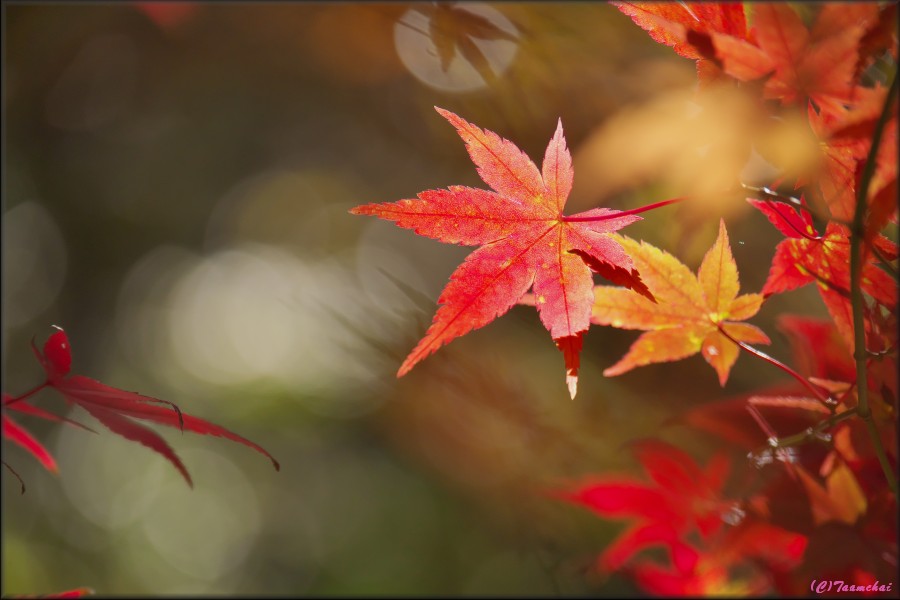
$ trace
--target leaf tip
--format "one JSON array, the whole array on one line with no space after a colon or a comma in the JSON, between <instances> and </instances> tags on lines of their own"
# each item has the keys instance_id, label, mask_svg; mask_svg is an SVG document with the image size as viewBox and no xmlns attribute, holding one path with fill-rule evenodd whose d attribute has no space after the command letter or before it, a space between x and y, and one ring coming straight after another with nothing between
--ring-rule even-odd
<instances>
[{"instance_id":1,"label":"leaf tip","mask_svg":"<svg viewBox=\"0 0 900 600\"><path fill-rule=\"evenodd\" d=\"M407 365L407 361L403 361L405 362L401 365L396 374L396 377L399 379L405 375L411 370L411 366Z\"/></svg>"},{"instance_id":2,"label":"leaf tip","mask_svg":"<svg viewBox=\"0 0 900 600\"><path fill-rule=\"evenodd\" d=\"M562 138L564 137L564 133L563 128L561 117L559 117L558 120L557 125L554 136L556 138Z\"/></svg>"},{"instance_id":3,"label":"leaf tip","mask_svg":"<svg viewBox=\"0 0 900 600\"><path fill-rule=\"evenodd\" d=\"M455 114L450 111L435 105L434 108L436 112L446 119L452 122L454 118L459 118Z\"/></svg>"},{"instance_id":4,"label":"leaf tip","mask_svg":"<svg viewBox=\"0 0 900 600\"><path fill-rule=\"evenodd\" d=\"M623 369L617 365L613 365L603 370L602 374L606 377L610 377L619 375L625 372L628 369Z\"/></svg>"}]
</instances>

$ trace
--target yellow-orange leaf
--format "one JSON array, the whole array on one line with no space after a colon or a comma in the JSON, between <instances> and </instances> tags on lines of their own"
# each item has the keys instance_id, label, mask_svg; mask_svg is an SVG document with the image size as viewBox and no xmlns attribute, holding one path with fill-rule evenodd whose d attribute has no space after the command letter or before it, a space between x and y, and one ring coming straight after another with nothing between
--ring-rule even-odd
<instances>
[{"instance_id":1,"label":"yellow-orange leaf","mask_svg":"<svg viewBox=\"0 0 900 600\"><path fill-rule=\"evenodd\" d=\"M865 513L867 508L866 498L853 473L845 464L841 463L833 469L825 481L825 486L821 485L816 479L799 466L795 469L807 492L815 521L817 525L833 521L841 522L853 525L861 515Z\"/></svg>"},{"instance_id":2,"label":"yellow-orange leaf","mask_svg":"<svg viewBox=\"0 0 900 600\"><path fill-rule=\"evenodd\" d=\"M747 319L757 313L764 299L760 294L739 295L739 273L732 254L724 222L720 222L719 234L715 243L706 254L696 276L672 255L649 244L622 237L616 237L631 257L645 284L658 302L654 303L630 290L607 286L596 286L594 292L595 300L592 311L592 322L627 329L637 329L646 331L634 343L623 358L603 372L609 376L625 373L635 367L654 363L678 360L700 352L717 373L721 386L725 384L739 353L739 347L727 336L743 342L769 344L770 340L765 333L752 325L733 322Z\"/></svg>"}]
</instances>

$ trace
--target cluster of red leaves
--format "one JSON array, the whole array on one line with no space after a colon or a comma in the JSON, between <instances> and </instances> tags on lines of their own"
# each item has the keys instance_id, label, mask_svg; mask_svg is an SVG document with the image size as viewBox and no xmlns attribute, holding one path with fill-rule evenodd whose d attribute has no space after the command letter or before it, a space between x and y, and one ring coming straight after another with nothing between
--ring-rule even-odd
<instances>
[{"instance_id":1,"label":"cluster of red leaves","mask_svg":"<svg viewBox=\"0 0 900 600\"><path fill-rule=\"evenodd\" d=\"M637 518L598 558L597 569L604 574L616 570L629 575L647 592L664 595L762 594L775 590L783 594L804 594L811 579L838 579L859 584L890 580L898 559L896 499L887 487L863 423L858 419L838 420L833 426L819 428L823 420L855 408L853 360L833 324L829 321L785 315L779 321L794 350L794 361L810 381L835 393L839 401L833 413L802 386L783 384L746 396L712 402L679 415L675 421L709 435L724 445L703 470L682 450L661 442L636 443L635 452L652 485L626 476L587 479L572 485L562 496L606 518ZM895 361L872 361L870 388L882 390L879 403L873 405L880 437L896 465L896 425L891 408L883 399L897 392ZM735 470L742 494L725 495L729 455L749 453L750 461L741 461ZM796 447L772 447L770 442L800 433L816 444ZM662 564L645 550L661 546L665 552Z\"/></svg>"},{"instance_id":2,"label":"cluster of red leaves","mask_svg":"<svg viewBox=\"0 0 900 600\"><path fill-rule=\"evenodd\" d=\"M733 358L720 352L723 345L708 336L723 335L731 342L767 342L763 332L747 329L743 340L727 320L751 317L766 298L814 282L832 321L781 315L779 327L791 343L800 374L779 363L803 385L781 385L691 410L675 419L749 455L742 471L742 492L729 501L723 497L722 450L704 471L679 449L659 443L638 445L637 456L653 485L622 477L575 484L565 497L605 517L639 519L599 556L598 570L627 572L647 592L669 595L807 593L810 580L839 579L858 586L892 579L897 567L897 501L883 470L897 467L897 400L896 245L880 234L887 222L897 222L897 120L895 98L888 107L888 90L880 85L862 86L861 75L879 55L897 56L896 4L827 4L819 7L809 29L788 4L752 4L748 20L742 4L613 3L659 42L673 47L678 54L697 61L701 84L733 82L757 93L774 118L791 105L806 105L810 128L822 153L819 164L795 181L773 182L770 187L787 183L802 191L799 203L772 191L748 200L787 238L778 244L762 293L737 296L737 274L723 229L695 277L673 257L649 245L619 238L657 303L652 305L628 290L598 286L593 319L596 323L646 331L607 376L649 363L682 358L702 350L724 384ZM869 424L860 417L851 294L853 284L863 291ZM850 259L852 243L861 243L860 280L851 283ZM862 229L855 237L850 229L861 197L866 202ZM662 545L668 564L655 563L643 549ZM881 145L872 152L873 137L884 110ZM824 224L824 233L818 233L813 214ZM707 357L706 345L718 350Z\"/></svg>"},{"instance_id":3,"label":"cluster of red leaves","mask_svg":"<svg viewBox=\"0 0 900 600\"><path fill-rule=\"evenodd\" d=\"M716 454L705 468L699 467L690 455L669 444L657 441L644 441L634 444L633 451L652 483L625 477L585 480L563 495L565 499L584 506L605 518L626 518L636 520L597 559L597 569L604 573L620 570L631 575L642 588L653 594L692 596L764 592L768 586L767 572L786 572L799 564L807 544L807 537L773 525L752 512L749 516L743 503L726 497L724 491L731 463L725 453ZM662 547L668 564L662 564L637 553L653 547ZM737 570L743 573L737 581L733 575Z\"/></svg>"},{"instance_id":4,"label":"cluster of red leaves","mask_svg":"<svg viewBox=\"0 0 900 600\"><path fill-rule=\"evenodd\" d=\"M612 2L657 41L673 47L678 54L698 61L698 75L702 83L730 81L757 85L762 99L774 101L780 106L800 105L808 108L810 127L819 141L822 154L820 168L805 186L808 193L833 220L850 222L856 202L857 168L868 153L872 132L886 100L887 89L879 85L864 87L859 83L862 70L886 52L897 60L897 4L879 5L873 2L823 4L809 29L788 3L759 3L751 6L752 27L748 27L743 3L680 3ZM879 172L869 191L869 230L878 231L892 215L896 220L896 107L886 129L877 160Z\"/></svg>"},{"instance_id":5,"label":"cluster of red leaves","mask_svg":"<svg viewBox=\"0 0 900 600\"><path fill-rule=\"evenodd\" d=\"M46 381L24 394L16 397L3 393L3 436L30 452L48 471L55 472L59 469L51 453L27 431L9 416L10 411L58 422L63 422L93 431L79 423L52 413L31 404L31 397L42 388L52 388L64 397L68 403L81 407L111 431L131 441L137 442L161 454L175 466L190 486L194 484L185 466L165 440L152 430L134 421L139 419L204 435L223 437L247 446L268 457L278 471L279 463L262 447L218 425L182 412L177 406L169 402L112 387L85 376L70 373L72 358L71 347L64 331L58 328L46 341L41 352L33 343L32 348L46 375Z\"/></svg>"}]
</instances>

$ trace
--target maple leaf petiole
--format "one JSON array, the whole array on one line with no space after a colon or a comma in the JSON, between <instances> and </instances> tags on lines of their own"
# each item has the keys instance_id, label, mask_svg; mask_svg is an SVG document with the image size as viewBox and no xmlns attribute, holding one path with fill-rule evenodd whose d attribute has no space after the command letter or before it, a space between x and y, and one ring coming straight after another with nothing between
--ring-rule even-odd
<instances>
[{"instance_id":1,"label":"maple leaf petiole","mask_svg":"<svg viewBox=\"0 0 900 600\"><path fill-rule=\"evenodd\" d=\"M620 218L624 216L637 214L651 210L682 201L689 197L685 196L662 201L633 209L623 211L619 211L609 214L588 217L570 216L563 216L561 220L565 222L593 222Z\"/></svg>"},{"instance_id":2,"label":"maple leaf petiole","mask_svg":"<svg viewBox=\"0 0 900 600\"><path fill-rule=\"evenodd\" d=\"M864 310L861 283L863 263L861 242L864 238L864 222L867 205L868 190L875 171L877 153L880 147L882 135L887 124L898 88L897 78L895 73L882 110L874 130L871 143L857 192L857 198L853 221L850 231L850 287L854 340L854 356L857 378L858 414L866 423L870 439L889 486L896 497L898 490L897 477L887 458L880 435L876 427L868 402L867 365L867 353L865 345Z\"/></svg>"},{"instance_id":3,"label":"maple leaf petiole","mask_svg":"<svg viewBox=\"0 0 900 600\"><path fill-rule=\"evenodd\" d=\"M832 412L834 411L835 402L831 399L825 396L812 384L804 377L788 366L767 354L735 338L729 334L721 324L716 324L720 333L744 350L773 365L784 371L790 375L812 392L816 399Z\"/></svg>"},{"instance_id":4,"label":"maple leaf petiole","mask_svg":"<svg viewBox=\"0 0 900 600\"><path fill-rule=\"evenodd\" d=\"M7 406L25 400L38 392L49 385L49 380L48 380L19 396L5 400L3 403L3 406Z\"/></svg>"},{"instance_id":5,"label":"maple leaf petiole","mask_svg":"<svg viewBox=\"0 0 900 600\"><path fill-rule=\"evenodd\" d=\"M802 432L781 438L770 434L768 445L758 452L762 452L768 449L783 448L801 445L814 440L823 440L822 436L828 430L842 422L858 415L858 408L854 407L842 412L836 413L829 417L808 428Z\"/></svg>"},{"instance_id":6,"label":"maple leaf petiole","mask_svg":"<svg viewBox=\"0 0 900 600\"><path fill-rule=\"evenodd\" d=\"M898 276L898 270L877 246L873 244L869 244L869 248L880 262L883 267L895 278L899 277Z\"/></svg>"}]
</instances>

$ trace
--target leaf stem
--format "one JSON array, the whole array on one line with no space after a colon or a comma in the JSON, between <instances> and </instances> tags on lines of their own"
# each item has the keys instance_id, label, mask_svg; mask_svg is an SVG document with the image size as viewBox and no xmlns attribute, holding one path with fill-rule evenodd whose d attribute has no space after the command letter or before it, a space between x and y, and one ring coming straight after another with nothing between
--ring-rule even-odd
<instances>
[{"instance_id":1,"label":"leaf stem","mask_svg":"<svg viewBox=\"0 0 900 600\"><path fill-rule=\"evenodd\" d=\"M854 407L839 413L834 414L802 432L782 438L770 437L775 441L773 446L771 441L769 447L780 448L795 446L803 444L811 440L815 439L821 434L842 422L858 414L858 407Z\"/></svg>"},{"instance_id":2,"label":"leaf stem","mask_svg":"<svg viewBox=\"0 0 900 600\"><path fill-rule=\"evenodd\" d=\"M49 385L49 381L44 381L44 382L32 389L19 396L10 399L3 402L3 406L7 406L24 400L28 398Z\"/></svg>"},{"instance_id":3,"label":"leaf stem","mask_svg":"<svg viewBox=\"0 0 900 600\"><path fill-rule=\"evenodd\" d=\"M644 212L682 201L689 197L684 196L658 202L638 208L591 217L563 216L561 221L568 222L591 222L608 220L639 213Z\"/></svg>"},{"instance_id":4,"label":"leaf stem","mask_svg":"<svg viewBox=\"0 0 900 600\"><path fill-rule=\"evenodd\" d=\"M721 324L717 324L719 331L727 338L737 345L742 349L775 366L782 370L794 378L808 389L821 404L833 412L835 403L825 395L804 377L788 366L767 354L735 338L728 333Z\"/></svg>"},{"instance_id":5,"label":"leaf stem","mask_svg":"<svg viewBox=\"0 0 900 600\"><path fill-rule=\"evenodd\" d=\"M884 268L896 279L898 276L898 270L877 246L873 244L870 244L869 247L873 253L879 260Z\"/></svg>"},{"instance_id":6,"label":"leaf stem","mask_svg":"<svg viewBox=\"0 0 900 600\"><path fill-rule=\"evenodd\" d=\"M874 420L868 400L867 365L863 298L860 282L862 271L862 245L864 238L864 223L867 205L868 190L875 171L876 160L883 133L890 115L892 105L898 89L897 77L895 73L881 113L876 124L857 193L857 200L851 229L850 250L850 288L854 335L854 352L857 380L858 414L866 423L871 442L888 484L896 497L898 489L896 475L889 462Z\"/></svg>"}]
</instances>

